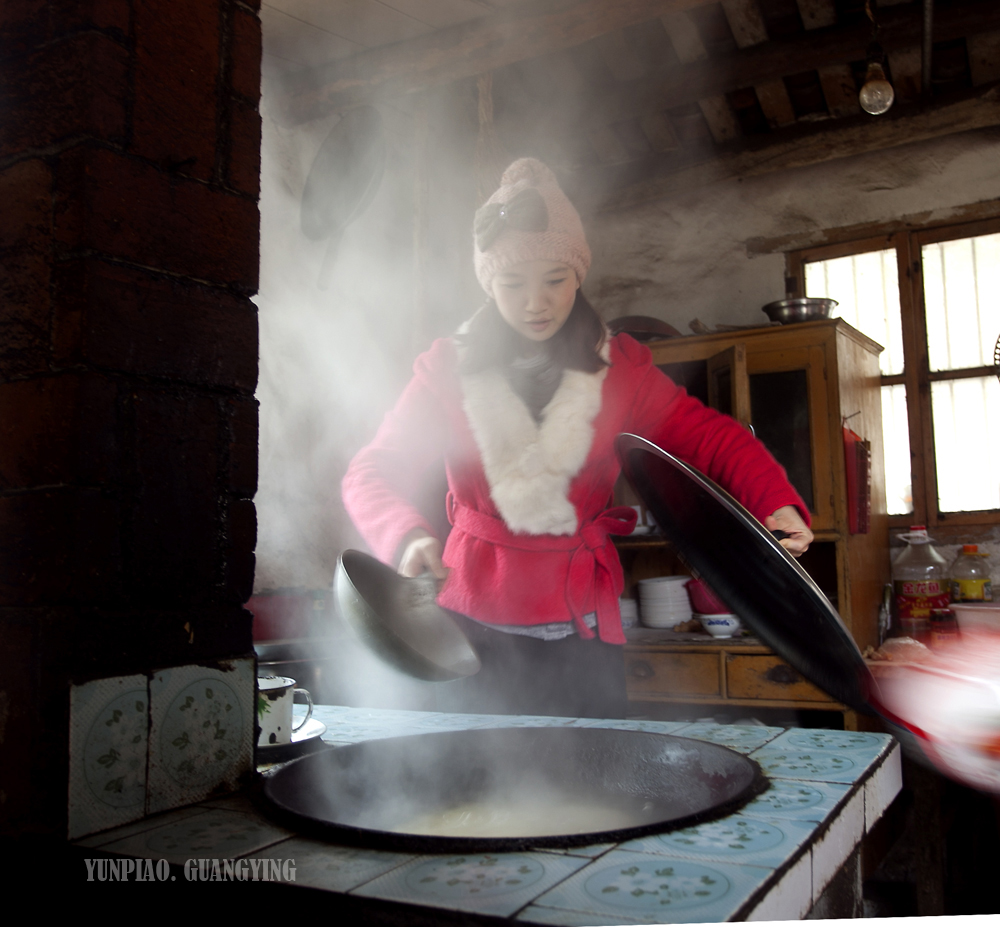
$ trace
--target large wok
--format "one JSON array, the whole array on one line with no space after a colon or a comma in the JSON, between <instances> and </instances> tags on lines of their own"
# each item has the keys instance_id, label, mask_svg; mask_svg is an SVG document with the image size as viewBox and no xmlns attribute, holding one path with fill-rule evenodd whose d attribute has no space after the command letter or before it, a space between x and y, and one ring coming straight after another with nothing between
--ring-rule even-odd
<instances>
[{"instance_id":1,"label":"large wok","mask_svg":"<svg viewBox=\"0 0 1000 927\"><path fill-rule=\"evenodd\" d=\"M422 852L470 852L615 842L651 833L659 833L730 813L764 789L767 784L756 763L722 746L668 735L611 729L558 727L512 728L431 733L361 743L303 757L265 780L264 795L288 825L336 842ZM436 836L398 831L417 818L476 803L516 810L526 804L540 812L534 823L522 836ZM603 829L575 832L572 808L602 808Z\"/></svg>"}]
</instances>

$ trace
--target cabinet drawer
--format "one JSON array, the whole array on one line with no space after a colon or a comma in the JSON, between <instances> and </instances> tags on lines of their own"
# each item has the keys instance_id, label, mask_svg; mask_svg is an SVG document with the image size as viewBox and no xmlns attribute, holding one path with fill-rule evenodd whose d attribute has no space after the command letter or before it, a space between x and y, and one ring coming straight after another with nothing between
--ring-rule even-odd
<instances>
[{"instance_id":1,"label":"cabinet drawer","mask_svg":"<svg viewBox=\"0 0 1000 927\"><path fill-rule=\"evenodd\" d=\"M716 653L633 653L625 652L625 666L628 692L630 697L636 697L641 695L678 697L683 696L718 696L722 694L719 659Z\"/></svg>"},{"instance_id":2,"label":"cabinet drawer","mask_svg":"<svg viewBox=\"0 0 1000 927\"><path fill-rule=\"evenodd\" d=\"M781 659L772 655L730 655L726 656L726 679L728 696L732 698L780 700L831 701L829 697Z\"/></svg>"}]
</instances>

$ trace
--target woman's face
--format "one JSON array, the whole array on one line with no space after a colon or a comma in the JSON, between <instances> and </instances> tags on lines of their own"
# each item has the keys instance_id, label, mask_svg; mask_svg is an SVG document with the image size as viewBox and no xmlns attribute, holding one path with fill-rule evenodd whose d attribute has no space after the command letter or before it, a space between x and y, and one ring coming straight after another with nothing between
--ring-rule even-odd
<instances>
[{"instance_id":1,"label":"woman's face","mask_svg":"<svg viewBox=\"0 0 1000 927\"><path fill-rule=\"evenodd\" d=\"M497 274L492 283L493 295L502 317L516 332L535 342L545 342L559 331L571 313L579 286L575 271L566 265L549 261L533 261L514 265Z\"/></svg>"}]
</instances>

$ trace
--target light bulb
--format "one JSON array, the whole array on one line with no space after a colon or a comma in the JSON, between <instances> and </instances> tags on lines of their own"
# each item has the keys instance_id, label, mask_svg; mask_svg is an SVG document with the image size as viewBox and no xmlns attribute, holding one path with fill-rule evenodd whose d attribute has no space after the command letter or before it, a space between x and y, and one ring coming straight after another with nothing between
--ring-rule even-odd
<instances>
[{"instance_id":1,"label":"light bulb","mask_svg":"<svg viewBox=\"0 0 1000 927\"><path fill-rule=\"evenodd\" d=\"M891 83L887 80L882 65L871 61L868 66L864 85L859 92L859 101L862 108L871 115L879 115L888 111L894 102L894 91Z\"/></svg>"}]
</instances>

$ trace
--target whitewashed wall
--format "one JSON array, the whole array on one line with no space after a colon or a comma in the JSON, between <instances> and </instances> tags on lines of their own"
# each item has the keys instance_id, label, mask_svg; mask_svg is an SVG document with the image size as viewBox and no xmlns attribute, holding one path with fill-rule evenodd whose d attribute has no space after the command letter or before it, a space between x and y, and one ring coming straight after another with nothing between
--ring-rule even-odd
<instances>
[{"instance_id":1,"label":"whitewashed wall","mask_svg":"<svg viewBox=\"0 0 1000 927\"><path fill-rule=\"evenodd\" d=\"M725 181L627 211L590 217L588 232L596 258L586 288L606 319L631 314L658 316L688 334L688 321L696 317L706 324L749 324L766 321L759 307L784 296L784 258L780 255L747 257L747 240L881 221L930 209L945 218L951 208L1000 197L1000 130L985 130L862 156L740 180Z\"/></svg>"}]
</instances>

